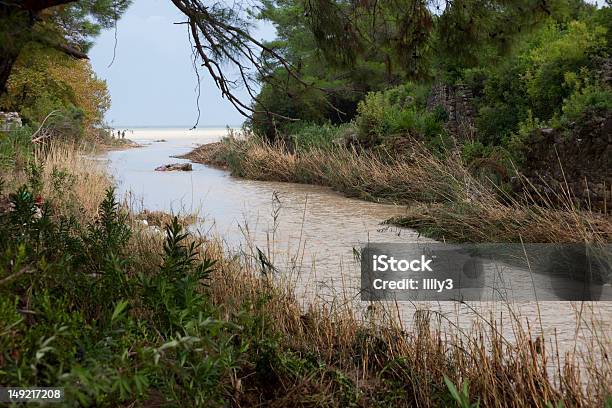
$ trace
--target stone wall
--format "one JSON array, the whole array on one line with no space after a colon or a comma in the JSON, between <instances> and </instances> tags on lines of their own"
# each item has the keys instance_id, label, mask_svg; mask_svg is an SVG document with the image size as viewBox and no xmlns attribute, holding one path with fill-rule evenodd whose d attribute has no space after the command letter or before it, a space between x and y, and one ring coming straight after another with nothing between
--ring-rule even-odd
<instances>
[{"instance_id":1,"label":"stone wall","mask_svg":"<svg viewBox=\"0 0 612 408\"><path fill-rule=\"evenodd\" d=\"M20 117L17 112L0 112L0 131L6 132L17 127L22 127L22 122Z\"/></svg>"},{"instance_id":2,"label":"stone wall","mask_svg":"<svg viewBox=\"0 0 612 408\"><path fill-rule=\"evenodd\" d=\"M575 125L569 132L547 128L541 129L533 135L526 145L526 161L523 167L523 172L535 186L537 190L549 193L553 196L569 188L576 200L585 205L590 205L592 209L612 211L612 111L599 115L595 115L590 119L579 125Z\"/></svg>"},{"instance_id":3,"label":"stone wall","mask_svg":"<svg viewBox=\"0 0 612 408\"><path fill-rule=\"evenodd\" d=\"M474 140L475 134L475 128L474 123L476 114L473 103L473 95L471 89L465 85L449 85L439 84L433 86L432 90L427 102L427 106L428 110L434 110L438 107L442 107L448 115L448 119L445 126L450 135L456 137L458 142L462 142Z\"/></svg>"},{"instance_id":4,"label":"stone wall","mask_svg":"<svg viewBox=\"0 0 612 408\"><path fill-rule=\"evenodd\" d=\"M560 195L569 188L575 200L594 209L612 211L612 111L594 115L589 119L566 130L544 128L533 134L526 147L526 160L522 170L523 174L528 177L538 191L548 193L551 198ZM428 109L433 110L440 106L448 113L446 128L459 144L475 140L475 125L476 111L473 104L473 94L466 85L448 85L438 84L433 87L427 102ZM604 82L612 82L612 59L605 59L600 66L600 76ZM518 191L523 186L516 186Z\"/></svg>"}]
</instances>

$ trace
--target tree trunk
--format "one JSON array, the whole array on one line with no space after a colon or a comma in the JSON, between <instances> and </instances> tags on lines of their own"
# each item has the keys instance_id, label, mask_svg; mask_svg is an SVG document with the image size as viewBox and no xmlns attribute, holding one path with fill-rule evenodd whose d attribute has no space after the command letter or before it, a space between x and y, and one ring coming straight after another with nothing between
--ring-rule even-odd
<instances>
[{"instance_id":1,"label":"tree trunk","mask_svg":"<svg viewBox=\"0 0 612 408\"><path fill-rule=\"evenodd\" d=\"M7 90L6 88L7 82L11 72L13 64L14 64L18 56L14 53L9 53L2 49L0 49L0 96L4 94Z\"/></svg>"},{"instance_id":2,"label":"tree trunk","mask_svg":"<svg viewBox=\"0 0 612 408\"><path fill-rule=\"evenodd\" d=\"M2 45L0 45L0 97L7 91L6 86L14 64L17 59L19 55L19 51L11 49L7 49Z\"/></svg>"},{"instance_id":3,"label":"tree trunk","mask_svg":"<svg viewBox=\"0 0 612 408\"><path fill-rule=\"evenodd\" d=\"M34 16L25 10L18 6L0 2L0 96L5 93L8 80L13 66L22 48L25 43L25 39L30 32L34 24Z\"/></svg>"}]
</instances>

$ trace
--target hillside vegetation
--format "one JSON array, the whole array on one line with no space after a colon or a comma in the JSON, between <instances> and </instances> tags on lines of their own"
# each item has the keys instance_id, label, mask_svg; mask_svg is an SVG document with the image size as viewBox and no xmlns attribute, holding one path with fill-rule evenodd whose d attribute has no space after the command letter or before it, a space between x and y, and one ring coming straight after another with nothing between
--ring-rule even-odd
<instances>
[{"instance_id":1,"label":"hillside vegetation","mask_svg":"<svg viewBox=\"0 0 612 408\"><path fill-rule=\"evenodd\" d=\"M479 2L464 1L465 15L458 12L456 4L444 13L424 12L429 21L425 34L404 47L416 47L412 55L394 45L404 20L397 20L397 10L383 6L379 10L360 13L337 4L336 12L353 17L351 28L361 29L349 64L338 60L307 28L319 21L301 1L267 1L258 16L276 25L278 38L271 44L293 62L310 85L293 80L281 66L269 74L282 83L266 81L255 105L257 111L247 128L247 140L230 138L220 145L203 147L186 156L194 160L229 167L235 175L257 179L322 184L360 198L411 205L411 216L390 222L416 228L432 236L460 241L506 241L557 242L609 241L612 227L609 215L612 199L611 146L612 118L612 7L596 7L580 1L551 1L546 13L519 17L512 6L474 11ZM374 17L380 19L378 26L368 26ZM555 225L572 233L558 234ZM498 25L513 20L514 28Z\"/></svg>"}]
</instances>

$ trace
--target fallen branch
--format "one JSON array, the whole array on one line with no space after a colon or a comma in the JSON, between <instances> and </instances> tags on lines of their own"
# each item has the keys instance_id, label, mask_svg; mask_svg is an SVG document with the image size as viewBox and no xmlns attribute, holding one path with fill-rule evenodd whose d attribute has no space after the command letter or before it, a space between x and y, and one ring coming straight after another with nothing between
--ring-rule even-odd
<instances>
[{"instance_id":1,"label":"fallen branch","mask_svg":"<svg viewBox=\"0 0 612 408\"><path fill-rule=\"evenodd\" d=\"M0 286L1 286L27 273L30 273L31 271L29 268L25 267L23 268L17 272L2 279L0 279Z\"/></svg>"},{"instance_id":2,"label":"fallen branch","mask_svg":"<svg viewBox=\"0 0 612 408\"><path fill-rule=\"evenodd\" d=\"M43 121L39 127L32 135L32 143L36 143L50 136L50 135L46 134L36 138L35 137L42 129L47 120L52 116L58 112L60 111L56 110L53 110L55 111L52 111L45 117Z\"/></svg>"}]
</instances>

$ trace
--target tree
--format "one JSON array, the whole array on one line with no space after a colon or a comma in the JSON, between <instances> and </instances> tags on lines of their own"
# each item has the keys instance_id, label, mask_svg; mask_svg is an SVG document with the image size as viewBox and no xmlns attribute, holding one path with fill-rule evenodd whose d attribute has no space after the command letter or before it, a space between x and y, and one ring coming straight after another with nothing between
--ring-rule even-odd
<instances>
[{"instance_id":1,"label":"tree","mask_svg":"<svg viewBox=\"0 0 612 408\"><path fill-rule=\"evenodd\" d=\"M384 64L389 83L400 76L417 78L429 75L429 57L434 46L444 50L448 55L466 50L473 53L480 46L505 44L514 33L526 30L554 11L560 5L575 0L389 0L385 1L341 0L263 0L256 2L234 2L230 5L223 2L206 2L199 0L171 0L185 16L194 42L194 51L223 94L242 113L249 116L264 107L257 95L257 80L283 89L283 84L294 82L315 85L312 81L305 81L300 73L304 47L312 46L308 51L323 57L326 73L330 69L352 67L361 59ZM246 18L254 15L273 21L279 30L280 42L262 43L250 34L251 25ZM245 87L256 104L252 105L235 96L235 89L239 86ZM296 37L306 39L305 44L298 44ZM224 69L223 64L229 64L233 69ZM240 4L249 4L243 10ZM228 73L238 73L232 78Z\"/></svg>"},{"instance_id":2,"label":"tree","mask_svg":"<svg viewBox=\"0 0 612 408\"><path fill-rule=\"evenodd\" d=\"M300 26L306 29L316 55L322 56L321 70L327 72L334 68L342 69L359 67L359 60L384 66L387 84L401 77L422 78L431 75L431 54L464 64L472 62L482 48L503 48L515 34L528 29L561 6L578 0L295 0L263 0L252 2L232 2L193 0L170 0L185 16L193 43L194 56L213 79L224 97L228 99L240 113L248 117L263 113L265 117L296 119L268 109L258 94L261 83L287 93L287 83L297 87L292 93L300 92L298 87L309 87L330 94L325 100L331 111L338 112L333 100L337 95L301 74L302 62L299 49L291 51L257 39L251 33L251 18L259 12L284 7L301 8L303 14L296 16ZM84 58L92 36L104 27L110 27L132 0L3 0L0 5L0 94L6 91L6 81L19 52L27 42L34 41L57 48L78 58ZM243 100L237 95L236 88L245 88L253 103Z\"/></svg>"},{"instance_id":3,"label":"tree","mask_svg":"<svg viewBox=\"0 0 612 408\"><path fill-rule=\"evenodd\" d=\"M19 110L22 118L28 123L40 124L51 111L64 114L78 110L82 129L87 130L102 124L104 114L110 106L110 99L105 83L97 78L87 60L75 59L57 50L35 43L31 43L25 46L16 62L12 73L7 84L7 91L0 99L0 105L10 110Z\"/></svg>"},{"instance_id":4,"label":"tree","mask_svg":"<svg viewBox=\"0 0 612 408\"><path fill-rule=\"evenodd\" d=\"M6 92L6 85L12 69L23 48L30 42L35 42L51 48L55 48L72 57L79 59L87 58L86 54L91 44L91 38L99 33L101 29L111 27L125 11L132 0L49 0L5 0L0 2L0 95Z\"/></svg>"}]
</instances>

